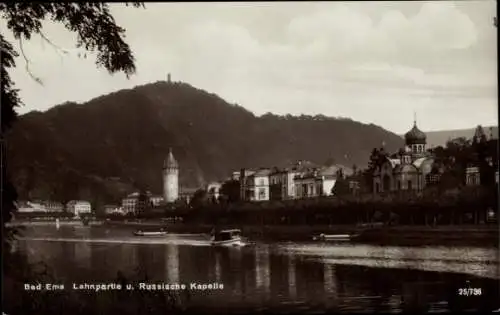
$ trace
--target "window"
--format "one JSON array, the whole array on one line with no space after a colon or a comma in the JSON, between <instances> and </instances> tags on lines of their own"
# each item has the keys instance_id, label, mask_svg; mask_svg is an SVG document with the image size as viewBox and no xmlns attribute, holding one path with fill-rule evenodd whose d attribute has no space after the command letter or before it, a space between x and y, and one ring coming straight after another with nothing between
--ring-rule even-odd
<instances>
[{"instance_id":1,"label":"window","mask_svg":"<svg viewBox=\"0 0 500 315\"><path fill-rule=\"evenodd\" d=\"M260 179L259 182L259 186L264 186L264 179Z\"/></svg>"},{"instance_id":2,"label":"window","mask_svg":"<svg viewBox=\"0 0 500 315\"><path fill-rule=\"evenodd\" d=\"M413 189L412 182L410 179L408 182L408 190L412 190Z\"/></svg>"},{"instance_id":3,"label":"window","mask_svg":"<svg viewBox=\"0 0 500 315\"><path fill-rule=\"evenodd\" d=\"M420 144L418 147L418 152L421 153L422 151L422 147Z\"/></svg>"},{"instance_id":4,"label":"window","mask_svg":"<svg viewBox=\"0 0 500 315\"><path fill-rule=\"evenodd\" d=\"M265 200L266 198L266 192L264 188L260 188L258 191L258 196L259 200Z\"/></svg>"},{"instance_id":5,"label":"window","mask_svg":"<svg viewBox=\"0 0 500 315\"><path fill-rule=\"evenodd\" d=\"M398 187L398 190L402 190L400 189L402 188L401 181L398 180L398 185L397 183Z\"/></svg>"},{"instance_id":6,"label":"window","mask_svg":"<svg viewBox=\"0 0 500 315\"><path fill-rule=\"evenodd\" d=\"M375 191L377 194L380 190L379 183L376 183L375 186Z\"/></svg>"}]
</instances>

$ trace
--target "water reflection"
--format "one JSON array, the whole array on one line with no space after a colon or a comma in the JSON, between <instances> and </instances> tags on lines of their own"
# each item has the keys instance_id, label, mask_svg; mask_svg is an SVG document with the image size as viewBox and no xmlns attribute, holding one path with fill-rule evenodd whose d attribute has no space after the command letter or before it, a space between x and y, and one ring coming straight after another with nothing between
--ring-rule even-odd
<instances>
[{"instance_id":1,"label":"water reflection","mask_svg":"<svg viewBox=\"0 0 500 315\"><path fill-rule=\"evenodd\" d=\"M75 243L74 246L74 253L75 261L78 265L80 267L87 269L91 269L92 263L92 253L90 243L82 242L80 243ZM66 246L72 248L71 244L65 244L68 245Z\"/></svg>"},{"instance_id":2,"label":"water reflection","mask_svg":"<svg viewBox=\"0 0 500 315\"><path fill-rule=\"evenodd\" d=\"M270 278L269 273L270 275L269 254L269 246L265 245L256 251L255 256L255 268L256 276L255 280L258 291L259 289L266 297L270 292Z\"/></svg>"},{"instance_id":3,"label":"water reflection","mask_svg":"<svg viewBox=\"0 0 500 315\"><path fill-rule=\"evenodd\" d=\"M425 303L436 305L438 309L448 307L443 301L450 298L445 283L461 283L470 276L464 275L466 267L481 275L485 268L498 268L495 252L487 249L469 248L461 249L463 261L458 261L460 249L440 248L416 249L412 252L407 248L364 246L322 246L306 244L260 244L246 248L215 248L208 246L196 246L154 243L138 244L113 242L107 243L94 243L84 238L103 237L93 232L75 229L68 237L82 237L81 241L62 242L50 241L19 241L19 248L28 254L30 261L46 261L56 272L58 278L65 279L85 278L106 281L113 280L119 269L132 276L137 270L151 279L174 283L188 283L192 281L203 283L223 283L225 290L199 293L192 290L192 303L197 303L223 306L238 305L262 306L303 304L308 307L329 308L345 312L374 311L388 312L402 309L404 300L413 302L416 292L424 292L428 297ZM480 284L494 289L495 280L478 279ZM425 267L445 271L441 272L424 271ZM448 271L463 270L462 274L453 274Z\"/></svg>"},{"instance_id":4,"label":"water reflection","mask_svg":"<svg viewBox=\"0 0 500 315\"><path fill-rule=\"evenodd\" d=\"M221 256L220 252L216 252L218 253L215 253L215 278L217 282L221 282Z\"/></svg>"},{"instance_id":5,"label":"water reflection","mask_svg":"<svg viewBox=\"0 0 500 315\"><path fill-rule=\"evenodd\" d=\"M297 295L296 282L296 270L295 257L293 256L288 256L288 285L289 291L288 291L290 298L295 299L296 299Z\"/></svg>"},{"instance_id":6,"label":"water reflection","mask_svg":"<svg viewBox=\"0 0 500 315\"><path fill-rule=\"evenodd\" d=\"M171 246L167 246L167 248L165 252L166 264L166 271L168 282L173 284L177 283L181 283L179 275L179 254L178 247L173 245L169 245Z\"/></svg>"},{"instance_id":7,"label":"water reflection","mask_svg":"<svg viewBox=\"0 0 500 315\"><path fill-rule=\"evenodd\" d=\"M325 298L325 303L330 307L337 304L338 299L337 286L337 282L335 273L335 269L334 265L330 264L324 264L324 288L325 294L326 300Z\"/></svg>"}]
</instances>

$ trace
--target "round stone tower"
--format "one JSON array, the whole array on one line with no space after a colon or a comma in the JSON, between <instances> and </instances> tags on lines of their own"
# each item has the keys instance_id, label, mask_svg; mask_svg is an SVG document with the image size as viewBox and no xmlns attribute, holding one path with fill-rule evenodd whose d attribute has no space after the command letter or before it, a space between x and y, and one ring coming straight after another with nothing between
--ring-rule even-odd
<instances>
[{"instance_id":1,"label":"round stone tower","mask_svg":"<svg viewBox=\"0 0 500 315\"><path fill-rule=\"evenodd\" d=\"M163 196L164 200L168 203L175 202L179 197L179 186L178 182L179 170L179 166L177 162L174 157L171 149L169 149L169 153L167 157L164 162L163 169Z\"/></svg>"}]
</instances>

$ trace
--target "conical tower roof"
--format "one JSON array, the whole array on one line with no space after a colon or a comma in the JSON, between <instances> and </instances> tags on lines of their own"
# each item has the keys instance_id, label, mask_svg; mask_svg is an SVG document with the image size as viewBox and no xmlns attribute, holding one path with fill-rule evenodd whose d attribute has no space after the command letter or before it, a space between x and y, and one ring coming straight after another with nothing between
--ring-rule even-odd
<instances>
[{"instance_id":1,"label":"conical tower roof","mask_svg":"<svg viewBox=\"0 0 500 315\"><path fill-rule=\"evenodd\" d=\"M174 157L171 148L169 148L169 152L166 159L164 161L164 168L178 168L178 163Z\"/></svg>"}]
</instances>

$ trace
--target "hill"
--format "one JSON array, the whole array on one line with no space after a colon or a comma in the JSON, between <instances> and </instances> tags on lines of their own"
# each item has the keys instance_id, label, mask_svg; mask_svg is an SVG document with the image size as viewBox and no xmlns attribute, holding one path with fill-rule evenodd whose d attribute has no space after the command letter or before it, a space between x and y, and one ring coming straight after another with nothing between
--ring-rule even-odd
<instances>
[{"instance_id":1,"label":"hill","mask_svg":"<svg viewBox=\"0 0 500 315\"><path fill-rule=\"evenodd\" d=\"M448 140L463 137L470 139L474 136L475 128L471 128L469 129L450 130L438 131L434 131L426 132L428 145L437 146L445 146ZM489 127L483 127L485 133L489 138L490 134L490 127L491 129L491 133L494 138L498 139L498 126L493 127L487 126Z\"/></svg>"},{"instance_id":2,"label":"hill","mask_svg":"<svg viewBox=\"0 0 500 315\"><path fill-rule=\"evenodd\" d=\"M230 173L243 167L281 166L299 159L307 160L322 164L328 161L350 166L355 164L361 167L366 165L372 148L377 147L384 141L388 149L394 150L402 145L402 138L373 124L368 125L343 118L333 118L321 116L280 116L269 114L258 117L238 105L229 104L219 97L184 83L168 83L162 81L117 92L96 98L83 104L67 103L55 107L45 112L31 112L22 116L7 136L8 146L8 166L21 198L49 198L64 201L76 198L88 199L98 204L106 202L118 202L126 193L138 188L148 189L157 193L161 192L162 183L161 172L163 160L171 146L180 166L180 183L182 187L197 187L209 181L225 179Z\"/></svg>"}]
</instances>

